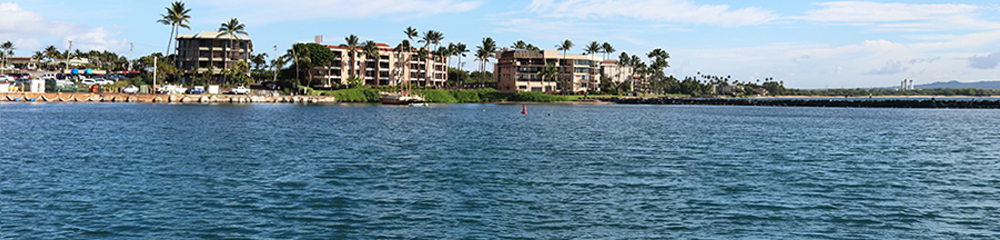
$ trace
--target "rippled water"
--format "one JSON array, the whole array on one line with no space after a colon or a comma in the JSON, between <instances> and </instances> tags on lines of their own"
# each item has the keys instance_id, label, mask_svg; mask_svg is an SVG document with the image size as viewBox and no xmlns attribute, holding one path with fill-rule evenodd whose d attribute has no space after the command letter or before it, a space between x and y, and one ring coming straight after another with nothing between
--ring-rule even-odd
<instances>
[{"instance_id":1,"label":"rippled water","mask_svg":"<svg viewBox=\"0 0 1000 240\"><path fill-rule=\"evenodd\" d=\"M1 155L0 166L0 238L140 239L243 238L308 239L437 238L511 239L1000 239L1000 110L802 108L694 106L533 105L524 116L519 105L457 104L418 108L366 105L291 105L45 104L0 104Z\"/></svg>"}]
</instances>

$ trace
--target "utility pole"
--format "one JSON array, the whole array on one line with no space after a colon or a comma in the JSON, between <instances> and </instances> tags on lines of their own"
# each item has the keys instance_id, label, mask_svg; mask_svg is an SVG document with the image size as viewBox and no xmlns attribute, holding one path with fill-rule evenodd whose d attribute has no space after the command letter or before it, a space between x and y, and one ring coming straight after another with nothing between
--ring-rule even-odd
<instances>
[{"instance_id":1,"label":"utility pole","mask_svg":"<svg viewBox=\"0 0 1000 240\"><path fill-rule=\"evenodd\" d=\"M273 74L273 82L277 83L276 82L276 79L278 72L277 64L276 64L278 61L277 49L277 45L274 45L275 54L274 57L274 64L272 64Z\"/></svg>"},{"instance_id":2,"label":"utility pole","mask_svg":"<svg viewBox=\"0 0 1000 240\"><path fill-rule=\"evenodd\" d=\"M64 69L68 69L69 68L70 58L70 54L72 50L72 40L69 40L69 48L67 49L66 60L67 58L66 64L66 68Z\"/></svg>"},{"instance_id":3,"label":"utility pole","mask_svg":"<svg viewBox=\"0 0 1000 240\"><path fill-rule=\"evenodd\" d=\"M132 55L134 48L134 43L130 42L130 49L129 60L128 58L129 64L128 71L132 71Z\"/></svg>"},{"instance_id":4,"label":"utility pole","mask_svg":"<svg viewBox=\"0 0 1000 240\"><path fill-rule=\"evenodd\" d=\"M154 60L154 72L152 90L154 95L157 94L156 89L157 68L157 59L159 59L155 56L153 56Z\"/></svg>"}]
</instances>

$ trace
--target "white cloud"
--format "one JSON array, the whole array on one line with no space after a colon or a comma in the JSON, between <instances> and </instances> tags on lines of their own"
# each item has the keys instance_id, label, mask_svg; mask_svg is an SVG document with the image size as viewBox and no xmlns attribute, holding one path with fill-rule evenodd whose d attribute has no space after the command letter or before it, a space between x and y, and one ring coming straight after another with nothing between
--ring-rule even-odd
<instances>
[{"instance_id":1,"label":"white cloud","mask_svg":"<svg viewBox=\"0 0 1000 240\"><path fill-rule=\"evenodd\" d=\"M969 58L970 63L970 67L977 69L995 69L1000 63L1000 52L995 52L983 57L976 55Z\"/></svg>"},{"instance_id":2,"label":"white cloud","mask_svg":"<svg viewBox=\"0 0 1000 240\"><path fill-rule=\"evenodd\" d=\"M749 26L762 24L777 19L778 15L766 10L754 7L738 9L732 9L726 5L697 5L685 0L568 0L564 1L546 0L533 0L530 6L531 11L548 17L565 18L600 18L604 19L621 17L657 21L704 25L713 25L727 27Z\"/></svg>"},{"instance_id":3,"label":"white cloud","mask_svg":"<svg viewBox=\"0 0 1000 240\"><path fill-rule=\"evenodd\" d=\"M483 1L441 0L286 0L282 1L266 0L220 0L207 3L218 7L222 10L233 12L245 16L254 16L246 19L253 23L264 23L311 19L352 19L388 16L411 15L432 15L448 13L466 12L477 8L482 5Z\"/></svg>"},{"instance_id":4,"label":"white cloud","mask_svg":"<svg viewBox=\"0 0 1000 240\"><path fill-rule=\"evenodd\" d=\"M979 12L992 10L988 7L963 4L920 4L886 3L851 1L835 2L815 3L824 8L807 12L804 16L788 17L788 19L793 19L859 26L871 26L874 30L889 31L920 31L966 29L1000 29L1000 23L987 21L980 16Z\"/></svg>"},{"instance_id":5,"label":"white cloud","mask_svg":"<svg viewBox=\"0 0 1000 240\"><path fill-rule=\"evenodd\" d=\"M66 49L69 40L73 40L73 48L84 51L95 50L119 50L125 47L125 40L112 39L117 33L103 27L96 27L67 22L51 21L47 20L40 14L22 9L17 3L0 3L0 16L3 16L3 21L0 21L0 41L11 41L15 44L16 54L26 56L48 45L53 45L62 50Z\"/></svg>"},{"instance_id":6,"label":"white cloud","mask_svg":"<svg viewBox=\"0 0 1000 240\"><path fill-rule=\"evenodd\" d=\"M903 62L896 60L888 60L883 67L866 72L866 74L873 75L891 75L905 72L910 68L903 66Z\"/></svg>"}]
</instances>

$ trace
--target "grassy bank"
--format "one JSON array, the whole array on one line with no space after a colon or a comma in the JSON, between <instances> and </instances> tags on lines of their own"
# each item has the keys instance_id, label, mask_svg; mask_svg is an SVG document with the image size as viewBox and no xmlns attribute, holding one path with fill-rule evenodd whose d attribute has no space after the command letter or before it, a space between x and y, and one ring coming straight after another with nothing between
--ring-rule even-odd
<instances>
[{"instance_id":1,"label":"grassy bank","mask_svg":"<svg viewBox=\"0 0 1000 240\"><path fill-rule=\"evenodd\" d=\"M424 97L426 102L435 103L467 103L500 102L514 101L523 102L552 102L569 101L567 97L549 95L547 94L534 92L514 93L506 93L491 89L483 89L481 90L415 90L416 93ZM313 94L324 96L332 96L341 102L380 102L380 96L377 90L364 88L355 88L351 89L347 89L328 91L314 91Z\"/></svg>"}]
</instances>

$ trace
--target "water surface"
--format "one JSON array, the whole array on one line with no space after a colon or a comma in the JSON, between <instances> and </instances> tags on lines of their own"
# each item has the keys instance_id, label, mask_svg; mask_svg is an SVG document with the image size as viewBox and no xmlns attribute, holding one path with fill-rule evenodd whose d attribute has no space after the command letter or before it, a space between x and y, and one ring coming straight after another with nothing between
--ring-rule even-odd
<instances>
[{"instance_id":1,"label":"water surface","mask_svg":"<svg viewBox=\"0 0 1000 240\"><path fill-rule=\"evenodd\" d=\"M241 238L288 239L455 238L492 239L1000 239L1000 110L987 110L605 105L528 105L528 115L520 115L521 105L456 104L419 108L372 105L327 105L309 106L285 104L224 105L0 103L0 239L144 239Z\"/></svg>"}]
</instances>

